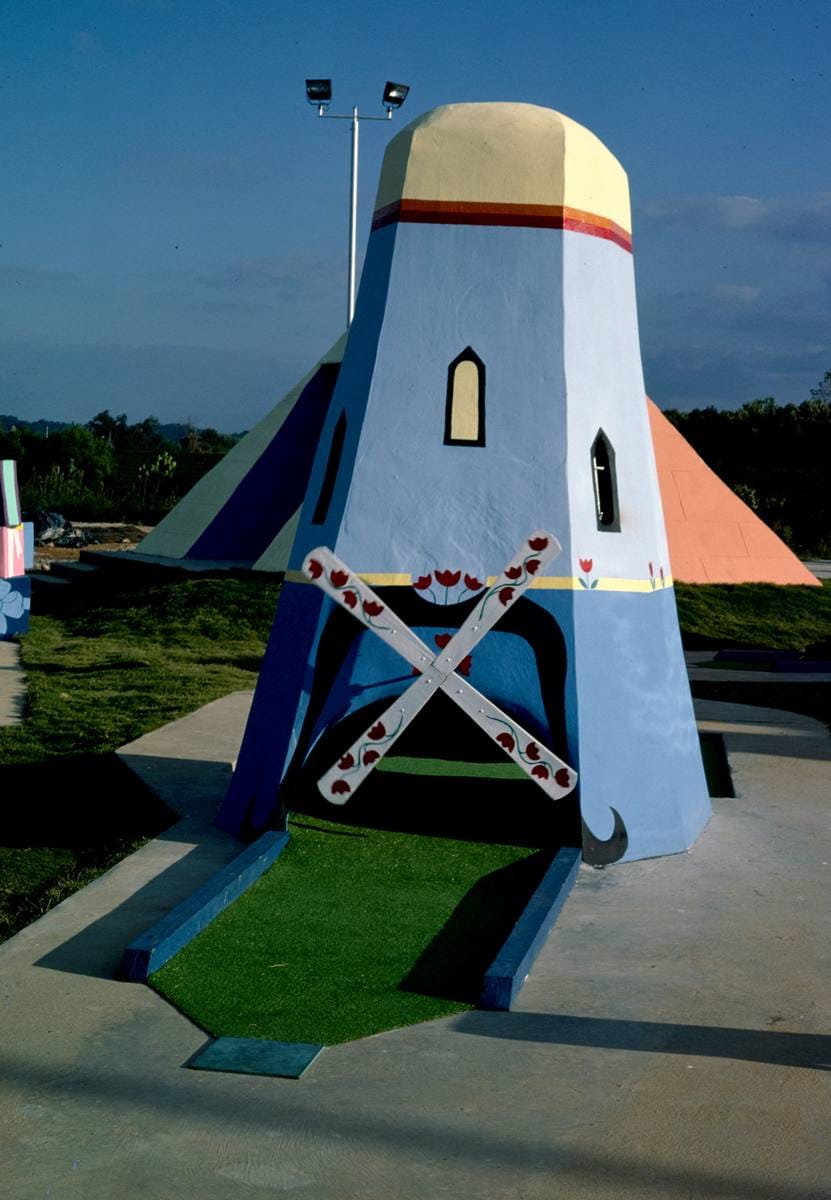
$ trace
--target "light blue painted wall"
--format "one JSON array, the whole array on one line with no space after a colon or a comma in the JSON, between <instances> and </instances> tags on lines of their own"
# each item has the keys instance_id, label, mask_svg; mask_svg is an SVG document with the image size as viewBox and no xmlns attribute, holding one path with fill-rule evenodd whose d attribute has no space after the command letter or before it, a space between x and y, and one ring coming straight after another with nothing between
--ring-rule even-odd
<instances>
[{"instance_id":1,"label":"light blue painted wall","mask_svg":"<svg viewBox=\"0 0 831 1200\"><path fill-rule=\"evenodd\" d=\"M563 544L563 554L548 569L550 576L582 574L577 558L593 558L593 575L641 579L668 560L641 372L632 255L604 239L550 230L406 224L385 227L371 236L358 305L291 559L297 569L316 545L330 545L354 571L422 574L440 567L496 575L533 528L550 528ZM621 814L629 835L628 859L673 852L690 844L708 818L709 808L671 589L655 592L535 590L532 599L556 617L569 648L565 706L569 758L581 773L581 808L593 835L603 840L612 830L612 806ZM312 586L286 584L236 775L220 820L228 828L239 828L240 812L256 797L256 823L266 821L304 719L323 626L332 608ZM493 632L474 655L473 684L546 734L535 661L514 637ZM410 680L405 664L369 635L358 642L333 688L315 734L369 701L401 693ZM486 364L486 448L443 446L448 364L469 344ZM615 446L621 533L597 531L589 451L600 426ZM335 424L342 410L348 417L346 444L328 518L323 526L311 526Z\"/></svg>"}]
</instances>

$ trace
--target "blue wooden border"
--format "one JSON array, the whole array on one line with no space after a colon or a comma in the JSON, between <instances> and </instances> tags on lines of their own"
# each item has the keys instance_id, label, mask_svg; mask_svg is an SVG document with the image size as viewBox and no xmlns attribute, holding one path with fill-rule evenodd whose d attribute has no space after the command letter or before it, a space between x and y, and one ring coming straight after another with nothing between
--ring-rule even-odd
<instances>
[{"instance_id":1,"label":"blue wooden border","mask_svg":"<svg viewBox=\"0 0 831 1200\"><path fill-rule=\"evenodd\" d=\"M130 981L143 982L186 945L231 903L253 884L276 859L288 843L290 835L285 831L267 831L236 858L175 907L163 918L133 941L125 950L121 964L120 977Z\"/></svg>"},{"instance_id":2,"label":"blue wooden border","mask_svg":"<svg viewBox=\"0 0 831 1200\"><path fill-rule=\"evenodd\" d=\"M506 941L485 974L479 1005L483 1009L509 1011L521 989L548 933L556 920L573 886L581 861L581 851L575 847L564 847L559 850Z\"/></svg>"}]
</instances>

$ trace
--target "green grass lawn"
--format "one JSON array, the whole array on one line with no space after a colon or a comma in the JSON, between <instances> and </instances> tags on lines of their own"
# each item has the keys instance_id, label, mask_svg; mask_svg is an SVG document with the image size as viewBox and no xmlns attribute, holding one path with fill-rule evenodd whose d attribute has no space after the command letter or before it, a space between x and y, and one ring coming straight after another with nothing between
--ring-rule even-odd
<instances>
[{"instance_id":1,"label":"green grass lawn","mask_svg":"<svg viewBox=\"0 0 831 1200\"><path fill-rule=\"evenodd\" d=\"M228 692L254 686L279 587L264 578L178 579L147 585L97 577L94 587L66 589L50 613L36 597L30 632L20 641L27 686L25 720L21 726L0 729L0 792L4 799L0 852L0 940L9 936L172 822L173 816L112 754L117 747Z\"/></svg>"},{"instance_id":2,"label":"green grass lawn","mask_svg":"<svg viewBox=\"0 0 831 1200\"><path fill-rule=\"evenodd\" d=\"M798 650L827 639L831 633L831 581L825 581L822 588L760 584L724 585L702 585L676 584L677 611L687 649L755 647Z\"/></svg>"},{"instance_id":3,"label":"green grass lawn","mask_svg":"<svg viewBox=\"0 0 831 1200\"><path fill-rule=\"evenodd\" d=\"M469 1009L476 1004L485 973L550 862L550 854L521 847L471 842L339 825L319 820L294 819L290 824L291 842L271 869L178 955L151 977L150 984L212 1034L331 1044Z\"/></svg>"}]
</instances>

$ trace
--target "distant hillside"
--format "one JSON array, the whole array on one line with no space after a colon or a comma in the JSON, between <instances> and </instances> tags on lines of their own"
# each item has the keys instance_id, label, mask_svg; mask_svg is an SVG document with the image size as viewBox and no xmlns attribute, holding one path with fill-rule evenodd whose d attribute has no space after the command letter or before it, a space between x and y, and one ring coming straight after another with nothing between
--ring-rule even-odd
<instances>
[{"instance_id":1,"label":"distant hillside","mask_svg":"<svg viewBox=\"0 0 831 1200\"><path fill-rule=\"evenodd\" d=\"M52 433L70 428L74 425L84 425L84 422L66 422L40 419L31 421L11 415L0 414L0 431L7 432L13 429L27 429L41 437L47 437ZM182 439L193 431L193 426L181 423L158 424L158 432L166 441L178 447ZM229 435L234 440L238 440L245 434L239 433Z\"/></svg>"},{"instance_id":2,"label":"distant hillside","mask_svg":"<svg viewBox=\"0 0 831 1200\"><path fill-rule=\"evenodd\" d=\"M0 415L0 430L8 432L13 429L28 429L36 433L40 436L47 436L49 432L69 428L72 423L66 422L41 420L33 421L28 421L15 416L7 415Z\"/></svg>"}]
</instances>

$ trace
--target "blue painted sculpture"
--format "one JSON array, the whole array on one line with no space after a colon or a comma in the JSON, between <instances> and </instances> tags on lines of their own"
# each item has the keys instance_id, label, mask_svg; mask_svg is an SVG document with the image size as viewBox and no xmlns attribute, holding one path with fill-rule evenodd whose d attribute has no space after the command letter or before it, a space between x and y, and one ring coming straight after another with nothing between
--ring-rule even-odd
<instances>
[{"instance_id":1,"label":"blue painted sculpture","mask_svg":"<svg viewBox=\"0 0 831 1200\"><path fill-rule=\"evenodd\" d=\"M552 530L563 548L466 662L469 682L577 771L584 859L597 864L675 852L689 847L711 814L681 645L640 362L626 175L593 134L554 111L517 103L444 106L418 119L392 141L386 154L356 313L314 464L269 645L234 779L218 819L224 829L249 836L283 821L282 807L333 765L372 718L413 681L395 653L308 582L314 548L329 547L427 644L441 646L463 622L530 529ZM499 759L500 746L467 740L449 713L411 740L408 759Z\"/></svg>"}]
</instances>

